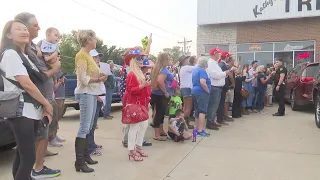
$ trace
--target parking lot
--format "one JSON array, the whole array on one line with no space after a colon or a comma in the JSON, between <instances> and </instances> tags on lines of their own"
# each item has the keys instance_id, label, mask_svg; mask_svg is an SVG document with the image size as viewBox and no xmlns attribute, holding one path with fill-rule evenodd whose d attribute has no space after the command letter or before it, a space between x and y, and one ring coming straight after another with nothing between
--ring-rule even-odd
<instances>
[{"instance_id":1,"label":"parking lot","mask_svg":"<svg viewBox=\"0 0 320 180\"><path fill-rule=\"evenodd\" d=\"M320 176L318 172L320 165L320 131L315 125L313 112L292 112L288 105L285 117L274 117L270 115L276 111L276 107L266 108L267 115L254 114L244 117L217 131L211 131L211 137L205 138L198 138L196 143L189 141L182 143L175 143L171 141L163 142L153 142L153 146L145 149L150 157L139 163L128 160L127 149L123 148L121 142L122 135L121 114L121 106L115 105L113 109L114 120L98 119L99 128L96 132L96 142L103 145L103 155L94 159L99 160L99 164L94 166L95 172L89 174L77 173L74 168L74 140L79 124L79 111L68 109L65 116L60 122L60 129L59 134L68 140L63 147L49 149L59 153L58 156L46 158L46 165L51 168L58 168L62 169L62 175L56 180L173 180L210 180L215 179L226 180L319 180ZM0 180L11 180L11 164L14 157L14 150L0 153ZM152 140L152 129L148 128L146 138Z\"/></svg>"}]
</instances>

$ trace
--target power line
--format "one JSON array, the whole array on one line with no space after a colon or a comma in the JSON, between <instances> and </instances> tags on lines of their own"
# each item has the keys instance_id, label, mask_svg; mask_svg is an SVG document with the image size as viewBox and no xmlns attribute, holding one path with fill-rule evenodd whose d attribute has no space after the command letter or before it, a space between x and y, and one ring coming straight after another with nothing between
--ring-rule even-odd
<instances>
[{"instance_id":1,"label":"power line","mask_svg":"<svg viewBox=\"0 0 320 180\"><path fill-rule=\"evenodd\" d=\"M139 20L154 27L166 32L174 35L180 37L184 37L182 36L177 34L169 31L153 24L146 21L126 11L104 0L99 0L101 1L108 5L113 7L113 8L117 9L122 12Z\"/></svg>"},{"instance_id":2,"label":"power line","mask_svg":"<svg viewBox=\"0 0 320 180\"><path fill-rule=\"evenodd\" d=\"M149 32L138 27L133 25L120 20L113 17L105 14L94 9L89 7L74 0L70 0L77 4L92 11L101 15L105 16L114 20L122 23L132 27L133 28L137 29L144 32L151 33ZM176 41L174 40L169 38L153 33L151 34L153 34L159 37L173 41Z\"/></svg>"}]
</instances>

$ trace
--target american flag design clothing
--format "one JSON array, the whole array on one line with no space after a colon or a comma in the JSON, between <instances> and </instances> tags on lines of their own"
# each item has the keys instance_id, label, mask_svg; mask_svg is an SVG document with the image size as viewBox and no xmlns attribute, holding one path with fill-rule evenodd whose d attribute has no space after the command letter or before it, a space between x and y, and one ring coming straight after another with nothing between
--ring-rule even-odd
<instances>
[{"instance_id":1,"label":"american flag design clothing","mask_svg":"<svg viewBox=\"0 0 320 180\"><path fill-rule=\"evenodd\" d=\"M126 86L127 73L127 69L128 68L124 67L123 74L120 81L120 93L121 99L123 97L125 92Z\"/></svg>"}]
</instances>

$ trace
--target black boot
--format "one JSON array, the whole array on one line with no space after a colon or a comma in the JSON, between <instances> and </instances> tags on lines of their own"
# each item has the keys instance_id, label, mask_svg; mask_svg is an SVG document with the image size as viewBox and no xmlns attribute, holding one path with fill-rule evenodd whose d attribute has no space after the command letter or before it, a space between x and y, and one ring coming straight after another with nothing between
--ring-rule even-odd
<instances>
[{"instance_id":1,"label":"black boot","mask_svg":"<svg viewBox=\"0 0 320 180\"><path fill-rule=\"evenodd\" d=\"M84 138L78 138L77 136L75 143L75 151L76 155L75 168L77 172L80 172L80 170L85 173L93 172L95 170L93 169L88 167L86 163L85 162L85 153L86 139Z\"/></svg>"},{"instance_id":2,"label":"black boot","mask_svg":"<svg viewBox=\"0 0 320 180\"><path fill-rule=\"evenodd\" d=\"M85 162L91 165L96 164L98 164L98 161L95 161L91 159L88 149L88 134L86 137L86 141L84 154L85 158Z\"/></svg>"}]
</instances>

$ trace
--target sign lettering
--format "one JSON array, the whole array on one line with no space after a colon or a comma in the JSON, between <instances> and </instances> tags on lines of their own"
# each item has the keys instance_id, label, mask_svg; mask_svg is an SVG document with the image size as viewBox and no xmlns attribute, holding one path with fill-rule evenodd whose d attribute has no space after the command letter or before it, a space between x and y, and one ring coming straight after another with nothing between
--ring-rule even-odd
<instances>
[{"instance_id":1,"label":"sign lettering","mask_svg":"<svg viewBox=\"0 0 320 180\"><path fill-rule=\"evenodd\" d=\"M288 43L284 49L286 51L300 50L304 48L304 46L300 45L302 46L292 46L289 44Z\"/></svg>"},{"instance_id":2,"label":"sign lettering","mask_svg":"<svg viewBox=\"0 0 320 180\"><path fill-rule=\"evenodd\" d=\"M304 5L308 6L307 7L307 10L310 11L312 10L312 6L311 1L313 0L298 0L298 11L302 11L303 4ZM285 12L290 12L290 0L286 0L285 3L286 3L285 6ZM315 0L316 2L316 10L320 10L320 0Z\"/></svg>"},{"instance_id":3,"label":"sign lettering","mask_svg":"<svg viewBox=\"0 0 320 180\"><path fill-rule=\"evenodd\" d=\"M257 4L253 10L254 16L257 18L258 15L262 15L262 13L267 7L272 6L274 5L274 1L277 1L275 0L265 0L265 2L259 7Z\"/></svg>"}]
</instances>

